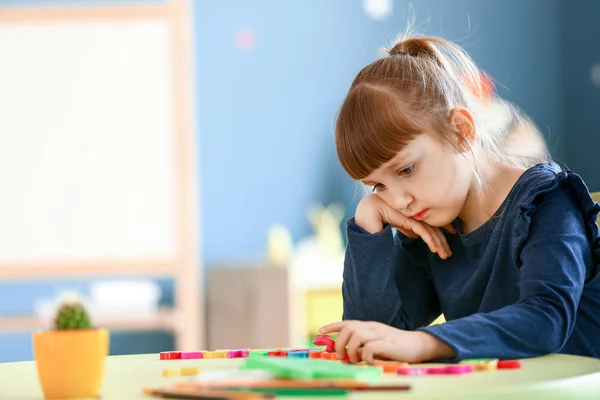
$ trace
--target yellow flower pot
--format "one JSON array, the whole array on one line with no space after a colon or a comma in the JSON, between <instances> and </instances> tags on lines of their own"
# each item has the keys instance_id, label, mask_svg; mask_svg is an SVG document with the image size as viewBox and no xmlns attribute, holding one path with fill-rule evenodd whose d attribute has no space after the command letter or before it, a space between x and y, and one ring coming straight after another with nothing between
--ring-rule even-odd
<instances>
[{"instance_id":1,"label":"yellow flower pot","mask_svg":"<svg viewBox=\"0 0 600 400\"><path fill-rule=\"evenodd\" d=\"M40 385L46 399L77 399L99 397L104 374L105 362L109 347L109 332L105 329L75 329L73 330L51 330L34 333L33 340L34 352Z\"/></svg>"}]
</instances>

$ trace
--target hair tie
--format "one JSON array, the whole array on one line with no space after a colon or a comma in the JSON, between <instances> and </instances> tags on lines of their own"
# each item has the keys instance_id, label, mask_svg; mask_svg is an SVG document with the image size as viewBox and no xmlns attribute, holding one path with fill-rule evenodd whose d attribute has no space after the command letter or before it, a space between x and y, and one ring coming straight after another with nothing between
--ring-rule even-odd
<instances>
[{"instance_id":1,"label":"hair tie","mask_svg":"<svg viewBox=\"0 0 600 400\"><path fill-rule=\"evenodd\" d=\"M397 55L407 55L407 53L403 51L397 51L393 52L389 54L390 56Z\"/></svg>"}]
</instances>

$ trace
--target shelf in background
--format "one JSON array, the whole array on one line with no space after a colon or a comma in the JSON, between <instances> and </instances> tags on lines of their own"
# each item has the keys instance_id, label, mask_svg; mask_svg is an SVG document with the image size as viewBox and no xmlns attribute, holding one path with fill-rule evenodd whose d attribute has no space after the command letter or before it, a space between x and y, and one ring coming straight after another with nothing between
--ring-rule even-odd
<instances>
[{"instance_id":1,"label":"shelf in background","mask_svg":"<svg viewBox=\"0 0 600 400\"><path fill-rule=\"evenodd\" d=\"M94 325L99 326L115 331L162 331L173 332L175 329L175 320L173 310L168 308L162 308L152 315L114 315L98 316L93 318ZM9 332L11 333L28 332L34 330L47 329L51 326L46 322L35 316L0 316L0 334Z\"/></svg>"}]
</instances>

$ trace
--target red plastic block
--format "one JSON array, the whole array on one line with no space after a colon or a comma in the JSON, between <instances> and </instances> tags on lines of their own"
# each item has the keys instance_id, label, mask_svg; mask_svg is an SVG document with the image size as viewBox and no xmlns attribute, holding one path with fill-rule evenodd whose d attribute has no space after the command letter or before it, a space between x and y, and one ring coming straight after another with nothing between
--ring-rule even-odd
<instances>
[{"instance_id":1,"label":"red plastic block","mask_svg":"<svg viewBox=\"0 0 600 400\"><path fill-rule=\"evenodd\" d=\"M317 335L313 341L313 344L317 346L326 346L326 351L330 352L334 352L335 350L335 341L330 337L326 335Z\"/></svg>"},{"instance_id":2,"label":"red plastic block","mask_svg":"<svg viewBox=\"0 0 600 400\"><path fill-rule=\"evenodd\" d=\"M163 360L168 360L181 359L181 352L177 351L170 351L166 352L160 352L160 359Z\"/></svg>"},{"instance_id":3,"label":"red plastic block","mask_svg":"<svg viewBox=\"0 0 600 400\"><path fill-rule=\"evenodd\" d=\"M521 362L518 360L499 360L497 364L497 368L500 369L517 369L521 368Z\"/></svg>"}]
</instances>

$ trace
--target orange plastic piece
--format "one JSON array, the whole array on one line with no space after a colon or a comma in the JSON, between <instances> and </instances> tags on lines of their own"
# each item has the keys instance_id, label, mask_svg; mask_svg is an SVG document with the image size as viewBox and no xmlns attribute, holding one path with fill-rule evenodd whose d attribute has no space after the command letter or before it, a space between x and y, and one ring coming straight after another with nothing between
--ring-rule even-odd
<instances>
[{"instance_id":1,"label":"orange plastic piece","mask_svg":"<svg viewBox=\"0 0 600 400\"><path fill-rule=\"evenodd\" d=\"M410 365L406 362L384 361L379 361L373 364L377 367L382 368L384 373L392 373L396 374L396 371L400 368L406 368Z\"/></svg>"},{"instance_id":2,"label":"orange plastic piece","mask_svg":"<svg viewBox=\"0 0 600 400\"><path fill-rule=\"evenodd\" d=\"M308 353L308 358L311 359L321 359L324 352L325 351L312 351Z\"/></svg>"}]
</instances>

